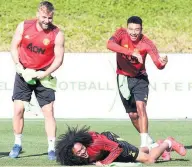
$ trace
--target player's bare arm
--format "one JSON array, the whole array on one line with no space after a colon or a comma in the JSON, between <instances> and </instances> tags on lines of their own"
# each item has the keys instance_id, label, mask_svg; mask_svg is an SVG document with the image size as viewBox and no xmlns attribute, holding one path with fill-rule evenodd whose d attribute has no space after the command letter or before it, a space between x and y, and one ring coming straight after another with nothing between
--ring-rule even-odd
<instances>
[{"instance_id":1,"label":"player's bare arm","mask_svg":"<svg viewBox=\"0 0 192 167\"><path fill-rule=\"evenodd\" d=\"M18 47L22 39L22 37L24 26L24 22L21 22L17 27L14 35L12 39L11 46L11 52L12 58L15 64L18 64L19 62L19 58Z\"/></svg>"},{"instance_id":2,"label":"player's bare arm","mask_svg":"<svg viewBox=\"0 0 192 167\"><path fill-rule=\"evenodd\" d=\"M49 75L56 70L62 65L64 57L64 34L60 31L57 35L55 41L54 54L55 52L55 58L53 62L50 66L46 71L42 73L38 73L38 74L37 78L40 79L41 79L47 76L48 75Z\"/></svg>"}]
</instances>

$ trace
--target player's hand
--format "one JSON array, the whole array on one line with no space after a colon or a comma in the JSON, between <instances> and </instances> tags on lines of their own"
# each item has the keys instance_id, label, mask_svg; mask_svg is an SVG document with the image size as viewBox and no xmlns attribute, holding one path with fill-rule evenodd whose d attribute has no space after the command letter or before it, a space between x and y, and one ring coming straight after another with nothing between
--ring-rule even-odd
<instances>
[{"instance_id":1,"label":"player's hand","mask_svg":"<svg viewBox=\"0 0 192 167\"><path fill-rule=\"evenodd\" d=\"M166 65L168 61L168 58L166 54L165 56L161 56L159 59L162 65Z\"/></svg>"},{"instance_id":2,"label":"player's hand","mask_svg":"<svg viewBox=\"0 0 192 167\"><path fill-rule=\"evenodd\" d=\"M99 161L98 160L95 164L96 166L100 166L104 167L104 165Z\"/></svg>"},{"instance_id":3,"label":"player's hand","mask_svg":"<svg viewBox=\"0 0 192 167\"><path fill-rule=\"evenodd\" d=\"M21 77L23 72L24 72L24 68L21 63L17 63L18 64L15 64L16 71Z\"/></svg>"},{"instance_id":4,"label":"player's hand","mask_svg":"<svg viewBox=\"0 0 192 167\"><path fill-rule=\"evenodd\" d=\"M42 79L46 77L47 75L45 71L37 71L36 74L36 78L38 79Z\"/></svg>"},{"instance_id":5,"label":"player's hand","mask_svg":"<svg viewBox=\"0 0 192 167\"><path fill-rule=\"evenodd\" d=\"M132 56L137 58L139 62L139 63L143 64L143 60L141 55L138 53L134 52L133 51Z\"/></svg>"},{"instance_id":6,"label":"player's hand","mask_svg":"<svg viewBox=\"0 0 192 167\"><path fill-rule=\"evenodd\" d=\"M23 79L29 84L34 85L36 84L36 81L33 79L36 78L36 70L32 69L26 68L22 74Z\"/></svg>"}]
</instances>

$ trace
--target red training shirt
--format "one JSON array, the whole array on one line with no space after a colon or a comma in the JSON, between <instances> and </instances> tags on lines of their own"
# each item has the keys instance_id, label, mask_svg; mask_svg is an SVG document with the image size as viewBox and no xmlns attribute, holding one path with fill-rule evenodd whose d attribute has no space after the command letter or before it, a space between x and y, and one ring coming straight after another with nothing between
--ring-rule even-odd
<instances>
[{"instance_id":1,"label":"red training shirt","mask_svg":"<svg viewBox=\"0 0 192 167\"><path fill-rule=\"evenodd\" d=\"M151 57L154 63L157 67L158 69L162 69L165 67L161 63L159 59L160 57L156 47L150 39L149 39L144 35L143 34L139 42L135 43L132 42L125 28L119 28L113 35L108 42L107 47L109 49L115 52L117 52L117 74L120 74L128 76L133 77L146 73L145 64L146 56L148 53ZM143 64L139 63L137 59L135 59L132 55L133 52L137 52L142 56L143 60Z\"/></svg>"},{"instance_id":2,"label":"red training shirt","mask_svg":"<svg viewBox=\"0 0 192 167\"><path fill-rule=\"evenodd\" d=\"M111 152L109 154L104 160L100 161L103 164L109 164L113 162L121 153L124 150L118 146L119 144L113 141L109 140L106 136L99 134L98 134L94 132L89 132L89 133L92 137L93 143L88 146L87 149L88 154L91 162L96 161L96 157L98 157L100 155L101 151L107 151Z\"/></svg>"},{"instance_id":3,"label":"red training shirt","mask_svg":"<svg viewBox=\"0 0 192 167\"><path fill-rule=\"evenodd\" d=\"M21 63L25 68L29 68L39 70L37 69L42 69L50 65L53 61L55 57L54 52L54 44L57 33L58 35L59 29L55 26L53 24L49 30L45 30L39 31L37 30L36 25L37 20L26 20L28 21L24 21L24 30L19 48L19 58Z\"/></svg>"}]
</instances>

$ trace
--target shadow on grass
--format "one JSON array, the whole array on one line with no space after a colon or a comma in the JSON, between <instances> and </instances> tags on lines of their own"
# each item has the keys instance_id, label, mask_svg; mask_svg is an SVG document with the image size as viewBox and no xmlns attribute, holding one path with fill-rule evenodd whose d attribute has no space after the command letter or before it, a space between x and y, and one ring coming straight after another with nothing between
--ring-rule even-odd
<instances>
[{"instance_id":1,"label":"shadow on grass","mask_svg":"<svg viewBox=\"0 0 192 167\"><path fill-rule=\"evenodd\" d=\"M183 146L187 149L192 149L192 145L188 145L190 146Z\"/></svg>"},{"instance_id":2,"label":"shadow on grass","mask_svg":"<svg viewBox=\"0 0 192 167\"><path fill-rule=\"evenodd\" d=\"M36 154L29 155L18 157L21 158L28 157L32 157L41 156L48 155L47 151L46 153Z\"/></svg>"},{"instance_id":3,"label":"shadow on grass","mask_svg":"<svg viewBox=\"0 0 192 167\"><path fill-rule=\"evenodd\" d=\"M22 153L26 153L23 151L20 153L18 158L31 157L41 156L48 155L47 151L46 153L37 154L35 154L23 156L22 157ZM0 152L0 158L7 157L9 157L9 152Z\"/></svg>"},{"instance_id":4,"label":"shadow on grass","mask_svg":"<svg viewBox=\"0 0 192 167\"><path fill-rule=\"evenodd\" d=\"M0 152L0 158L7 157L9 157L9 153L11 152ZM25 152L23 151L21 151L21 153L19 155ZM19 158L19 157L18 156L18 158Z\"/></svg>"},{"instance_id":5,"label":"shadow on grass","mask_svg":"<svg viewBox=\"0 0 192 167\"><path fill-rule=\"evenodd\" d=\"M187 159L172 159L169 161L158 160L156 163L165 163L173 161L186 162L190 161Z\"/></svg>"},{"instance_id":6,"label":"shadow on grass","mask_svg":"<svg viewBox=\"0 0 192 167\"><path fill-rule=\"evenodd\" d=\"M0 152L0 158L6 157L9 156L9 152Z\"/></svg>"}]
</instances>

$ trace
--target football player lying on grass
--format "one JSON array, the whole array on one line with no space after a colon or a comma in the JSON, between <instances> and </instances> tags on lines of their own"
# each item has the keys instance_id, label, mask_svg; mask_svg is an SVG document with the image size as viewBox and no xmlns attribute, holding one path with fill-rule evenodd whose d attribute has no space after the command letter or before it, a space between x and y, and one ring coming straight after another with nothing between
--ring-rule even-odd
<instances>
[{"instance_id":1,"label":"football player lying on grass","mask_svg":"<svg viewBox=\"0 0 192 167\"><path fill-rule=\"evenodd\" d=\"M184 156L186 155L186 150L183 145L176 141L174 138L170 137L155 144L157 146L150 149L146 147L142 150L122 139L117 135L112 132L105 132L99 133L94 131L90 131L88 127L85 126L79 129L76 127L68 127L67 132L60 136L56 143L56 157L57 161L62 165L76 166L77 165L87 165L94 164L97 166L102 166L110 164L113 162L139 162L149 164L155 163L160 156L166 151L170 152L171 151L176 151L179 155Z\"/></svg>"}]
</instances>

